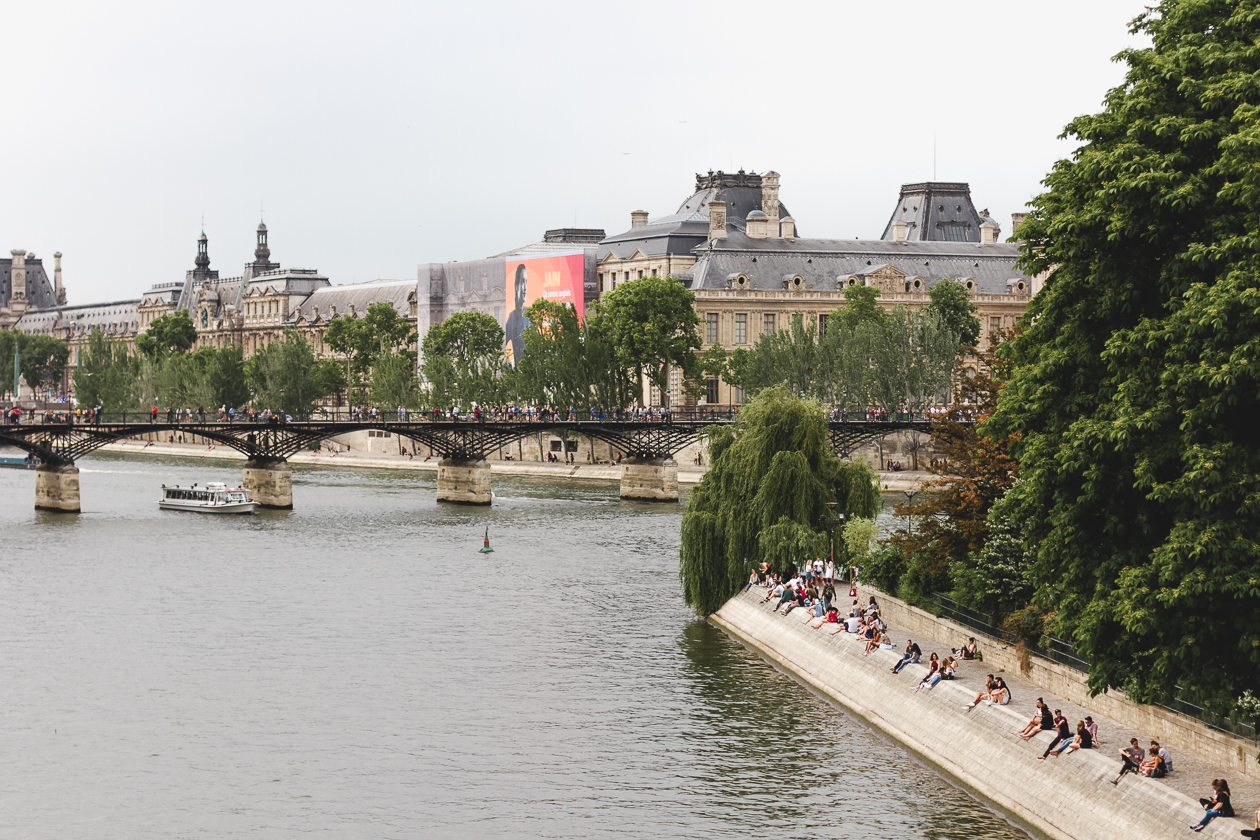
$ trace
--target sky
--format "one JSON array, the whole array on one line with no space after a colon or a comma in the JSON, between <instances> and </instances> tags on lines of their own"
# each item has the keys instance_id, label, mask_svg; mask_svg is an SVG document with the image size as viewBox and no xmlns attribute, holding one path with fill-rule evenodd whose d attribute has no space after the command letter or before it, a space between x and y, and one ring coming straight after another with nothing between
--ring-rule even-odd
<instances>
[{"instance_id":1,"label":"sky","mask_svg":"<svg viewBox=\"0 0 1260 840\"><path fill-rule=\"evenodd\" d=\"M988 208L1009 234L1009 218L1029 201L1056 160L1070 155L1076 144L1057 138L1072 117L1100 110L1105 92L1122 81L1124 68L1110 59L1122 49L1144 44L1127 29L1146 1L1109 0L997 3L693 0L618 2L373 2L59 3L5 3L0 70L6 128L0 132L0 247L62 256L70 304L137 298L152 283L179 281L192 266L203 218L213 268L235 277L251 259L259 217L269 225L272 260L286 267L317 268L335 284L416 277L417 264L481 258L541 239L545 229L573 226L625 231L633 209L667 216L691 194L696 172L774 169L801 236L879 238L902 184L931 179L969 182L977 208Z\"/></svg>"}]
</instances>

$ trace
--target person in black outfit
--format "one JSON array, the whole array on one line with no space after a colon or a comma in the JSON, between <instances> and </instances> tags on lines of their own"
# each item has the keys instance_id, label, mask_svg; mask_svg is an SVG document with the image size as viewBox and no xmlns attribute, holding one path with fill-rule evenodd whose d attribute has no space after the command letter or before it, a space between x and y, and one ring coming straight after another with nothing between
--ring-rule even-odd
<instances>
[{"instance_id":1,"label":"person in black outfit","mask_svg":"<svg viewBox=\"0 0 1260 840\"><path fill-rule=\"evenodd\" d=\"M1119 749L1122 759L1122 766L1118 775L1111 783L1117 786L1119 781L1126 773L1139 771L1141 763L1145 756L1145 751L1140 747L1136 738L1131 738L1129 747Z\"/></svg>"},{"instance_id":2,"label":"person in black outfit","mask_svg":"<svg viewBox=\"0 0 1260 840\"><path fill-rule=\"evenodd\" d=\"M1044 760L1057 746L1065 741L1070 741L1073 737L1070 726L1066 718L1062 714L1060 710L1055 710L1055 723L1057 731L1055 738L1051 742L1039 760Z\"/></svg>"},{"instance_id":3,"label":"person in black outfit","mask_svg":"<svg viewBox=\"0 0 1260 840\"><path fill-rule=\"evenodd\" d=\"M901 660L890 670L895 674L899 674L906 665L917 663L921 656L921 650L919 646L911 640L908 640L907 647Z\"/></svg>"}]
</instances>

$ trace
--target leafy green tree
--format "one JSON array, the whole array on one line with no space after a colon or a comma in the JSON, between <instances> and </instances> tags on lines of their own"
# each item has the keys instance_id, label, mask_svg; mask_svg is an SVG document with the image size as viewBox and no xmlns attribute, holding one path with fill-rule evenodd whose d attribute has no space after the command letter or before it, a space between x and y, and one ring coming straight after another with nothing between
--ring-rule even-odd
<instances>
[{"instance_id":1,"label":"leafy green tree","mask_svg":"<svg viewBox=\"0 0 1260 840\"><path fill-rule=\"evenodd\" d=\"M826 553L828 541L820 520L826 503L834 500L847 517L874 517L880 503L874 473L865 462L839 461L830 447L827 425L820 403L800 399L781 386L765 389L741 410L734 428L714 427L709 434L710 468L689 498L682 525L680 572L686 602L703 616L712 613L741 588L755 565L766 561L776 571Z\"/></svg>"},{"instance_id":2,"label":"leafy green tree","mask_svg":"<svg viewBox=\"0 0 1260 840\"><path fill-rule=\"evenodd\" d=\"M430 403L440 407L455 405L470 406L474 403L501 403L501 378L504 371L504 330L493 316L481 312L467 311L453 314L443 322L431 326L422 343L423 362L420 369L430 389Z\"/></svg>"},{"instance_id":3,"label":"leafy green tree","mask_svg":"<svg viewBox=\"0 0 1260 840\"><path fill-rule=\"evenodd\" d=\"M876 545L876 539L879 533L879 528L874 518L856 516L847 520L842 530L843 542L846 556L851 563L863 564L865 559Z\"/></svg>"},{"instance_id":4,"label":"leafy green tree","mask_svg":"<svg viewBox=\"0 0 1260 840\"><path fill-rule=\"evenodd\" d=\"M645 374L660 390L664 404L668 407L668 376L671 365L680 368L684 379L696 378L699 364L695 351L702 347L699 329L700 320L694 309L695 295L674 277L650 276L620 285L606 297L600 308L623 365L636 370L636 383L641 383Z\"/></svg>"},{"instance_id":5,"label":"leafy green tree","mask_svg":"<svg viewBox=\"0 0 1260 840\"><path fill-rule=\"evenodd\" d=\"M341 368L336 361L329 359L317 359L309 342L299 331L286 329L282 338L271 342L252 355L246 363L247 382L255 393L253 402L256 407L301 418L308 417L316 411L319 401L343 387Z\"/></svg>"},{"instance_id":6,"label":"leafy green tree","mask_svg":"<svg viewBox=\"0 0 1260 840\"><path fill-rule=\"evenodd\" d=\"M954 586L952 597L970 608L990 616L996 622L1029 606L1033 596L1032 571L1035 553L1025 546L1019 524L994 510L990 515L988 535L983 548L978 554L951 564L950 573Z\"/></svg>"},{"instance_id":7,"label":"leafy green tree","mask_svg":"<svg viewBox=\"0 0 1260 840\"><path fill-rule=\"evenodd\" d=\"M844 293L846 304L834 313L829 321L836 320L851 331L856 329L859 324L866 323L881 324L887 315L878 302L880 291L878 287L853 285L845 288Z\"/></svg>"},{"instance_id":8,"label":"leafy green tree","mask_svg":"<svg viewBox=\"0 0 1260 840\"><path fill-rule=\"evenodd\" d=\"M130 355L124 341L108 338L99 327L91 331L85 345L80 350L79 364L73 374L75 397L79 405L92 406L100 405L106 413L115 413L135 410L138 404L135 387L139 364L138 359Z\"/></svg>"},{"instance_id":9,"label":"leafy green tree","mask_svg":"<svg viewBox=\"0 0 1260 840\"><path fill-rule=\"evenodd\" d=\"M372 368L371 385L371 402L382 409L401 407L412 409L419 407L421 396L413 359L398 350L390 350L378 356Z\"/></svg>"},{"instance_id":10,"label":"leafy green tree","mask_svg":"<svg viewBox=\"0 0 1260 840\"><path fill-rule=\"evenodd\" d=\"M378 356L391 350L414 354L412 350L417 340L417 333L410 323L388 302L378 302L370 305L362 317L337 316L330 323L323 339L329 347L346 358L347 370L346 380L352 384L363 382L370 374L373 364Z\"/></svg>"},{"instance_id":11,"label":"leafy green tree","mask_svg":"<svg viewBox=\"0 0 1260 840\"><path fill-rule=\"evenodd\" d=\"M855 332L869 334L870 360L872 365L867 392L873 402L891 413L903 410L918 413L929 405L947 401L958 348L957 336L948 330L935 313L924 310L911 310L898 305L878 324L868 322L860 323Z\"/></svg>"},{"instance_id":12,"label":"leafy green tree","mask_svg":"<svg viewBox=\"0 0 1260 840\"><path fill-rule=\"evenodd\" d=\"M186 309L178 311L155 318L148 326L146 330L136 338L136 348L147 357L152 358L178 352L186 352L195 344L197 337L197 330Z\"/></svg>"},{"instance_id":13,"label":"leafy green tree","mask_svg":"<svg viewBox=\"0 0 1260 840\"><path fill-rule=\"evenodd\" d=\"M222 406L241 407L249 402L249 393L245 372L245 361L241 349L234 346L220 348L204 346L191 353L174 353L155 363L149 360L141 360L141 366L156 364L155 377L156 400L164 406L212 410Z\"/></svg>"},{"instance_id":14,"label":"leafy green tree","mask_svg":"<svg viewBox=\"0 0 1260 840\"><path fill-rule=\"evenodd\" d=\"M928 292L931 302L925 307L925 311L932 313L938 317L946 330L958 337L957 341L960 346L970 348L978 345L981 332L981 323L977 315L978 307L971 299L970 292L960 283L949 278L945 278L932 286Z\"/></svg>"},{"instance_id":15,"label":"leafy green tree","mask_svg":"<svg viewBox=\"0 0 1260 840\"><path fill-rule=\"evenodd\" d=\"M1102 113L1076 118L1064 132L1082 143L1070 159L1057 162L1020 233L1027 243L1022 268L1032 273L1048 272L1047 285L1030 303L1027 330L1012 343L1015 372L991 426L1000 433L1022 435L1015 449L1023 480L1009 493L1010 509L1039 553L1034 572L1038 598L1054 611L1055 626L1092 662L1088 684L1094 693L1116 686L1140 702L1164 701L1176 695L1223 714L1246 691L1260 688L1260 458L1254 419L1260 412L1260 63L1260 5L1254 0L1163 1L1135 19L1131 31L1151 38L1151 47L1127 49L1118 56L1128 67L1124 83L1108 93Z\"/></svg>"},{"instance_id":16,"label":"leafy green tree","mask_svg":"<svg viewBox=\"0 0 1260 840\"><path fill-rule=\"evenodd\" d=\"M628 407L636 391L630 369L621 358L607 317L600 307L594 307L583 322L579 320L573 305L538 299L527 310L529 325L522 336L526 348L514 369L516 390L523 400L538 405L585 410L592 408L608 411Z\"/></svg>"},{"instance_id":17,"label":"leafy green tree","mask_svg":"<svg viewBox=\"0 0 1260 840\"><path fill-rule=\"evenodd\" d=\"M28 386L38 391L58 389L62 381L70 350L66 342L51 336L40 334L31 335L14 330L0 330L0 387L0 393L9 391L12 386L14 352L19 352L19 371Z\"/></svg>"}]
</instances>

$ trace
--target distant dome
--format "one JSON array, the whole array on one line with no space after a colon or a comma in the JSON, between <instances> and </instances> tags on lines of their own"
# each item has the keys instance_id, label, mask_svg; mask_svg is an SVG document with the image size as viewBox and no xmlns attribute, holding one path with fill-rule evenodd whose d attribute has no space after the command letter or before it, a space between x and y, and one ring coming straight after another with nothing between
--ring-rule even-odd
<instances>
[{"instance_id":1,"label":"distant dome","mask_svg":"<svg viewBox=\"0 0 1260 840\"><path fill-rule=\"evenodd\" d=\"M202 231L198 239L199 243L200 242L208 241L207 237L204 231Z\"/></svg>"},{"instance_id":2,"label":"distant dome","mask_svg":"<svg viewBox=\"0 0 1260 840\"><path fill-rule=\"evenodd\" d=\"M762 210L756 209L747 214L746 218L750 219L755 218L768 218L766 214Z\"/></svg>"},{"instance_id":3,"label":"distant dome","mask_svg":"<svg viewBox=\"0 0 1260 840\"><path fill-rule=\"evenodd\" d=\"M261 220L257 228L257 232L267 232L267 227Z\"/></svg>"}]
</instances>

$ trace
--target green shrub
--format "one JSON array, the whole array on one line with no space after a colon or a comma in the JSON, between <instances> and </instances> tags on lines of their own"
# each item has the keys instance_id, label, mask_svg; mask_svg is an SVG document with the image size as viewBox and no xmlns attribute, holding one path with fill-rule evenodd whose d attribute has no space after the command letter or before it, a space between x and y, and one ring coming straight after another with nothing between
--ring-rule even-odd
<instances>
[{"instance_id":1,"label":"green shrub","mask_svg":"<svg viewBox=\"0 0 1260 840\"><path fill-rule=\"evenodd\" d=\"M897 547L889 543L882 543L867 556L861 566L861 581L875 587L886 593L897 593L906 563L905 559Z\"/></svg>"}]
</instances>

